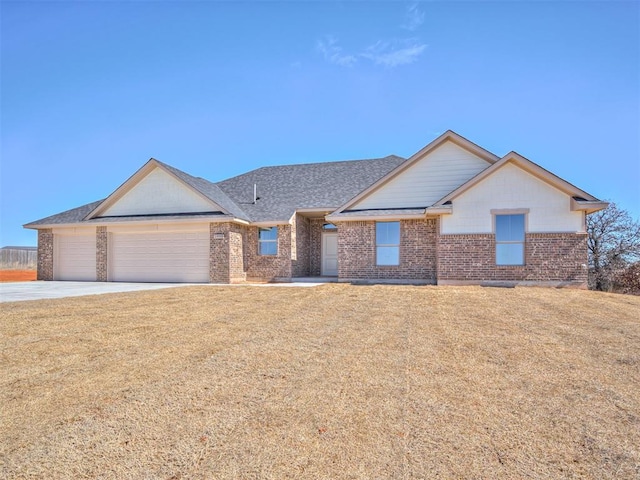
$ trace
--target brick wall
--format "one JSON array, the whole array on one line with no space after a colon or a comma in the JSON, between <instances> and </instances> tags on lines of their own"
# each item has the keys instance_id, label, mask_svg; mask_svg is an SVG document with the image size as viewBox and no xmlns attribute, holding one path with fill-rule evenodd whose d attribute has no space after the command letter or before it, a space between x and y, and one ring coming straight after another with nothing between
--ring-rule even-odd
<instances>
[{"instance_id":1,"label":"brick wall","mask_svg":"<svg viewBox=\"0 0 640 480\"><path fill-rule=\"evenodd\" d=\"M98 226L96 229L96 281L105 282L108 280L108 235L106 226Z\"/></svg>"},{"instance_id":2,"label":"brick wall","mask_svg":"<svg viewBox=\"0 0 640 480\"><path fill-rule=\"evenodd\" d=\"M39 229L38 232L37 267L37 280L46 280L50 281L53 280L54 262L54 255L53 234L52 229Z\"/></svg>"},{"instance_id":3,"label":"brick wall","mask_svg":"<svg viewBox=\"0 0 640 480\"><path fill-rule=\"evenodd\" d=\"M339 278L344 280L357 279L420 280L430 283L435 283L436 277L436 222L433 218L424 220L401 220L400 225L400 261L398 266L376 266L376 252L375 221L340 222L338 226Z\"/></svg>"},{"instance_id":4,"label":"brick wall","mask_svg":"<svg viewBox=\"0 0 640 480\"><path fill-rule=\"evenodd\" d=\"M230 270L230 264L229 251L230 253L229 239L230 223L210 223L210 240L209 263L209 279L211 283L230 283L231 279Z\"/></svg>"},{"instance_id":5,"label":"brick wall","mask_svg":"<svg viewBox=\"0 0 640 480\"><path fill-rule=\"evenodd\" d=\"M275 279L290 279L292 275L291 246L291 242L292 238L290 225L278 225L278 246L277 255L260 255L258 252L258 227L248 227L244 252L244 262L246 269L246 275L247 279L252 279L269 281Z\"/></svg>"},{"instance_id":6,"label":"brick wall","mask_svg":"<svg viewBox=\"0 0 640 480\"><path fill-rule=\"evenodd\" d=\"M309 225L309 276L321 276L321 247L323 226L326 221L322 218L318 218L314 219L311 219Z\"/></svg>"},{"instance_id":7,"label":"brick wall","mask_svg":"<svg viewBox=\"0 0 640 480\"><path fill-rule=\"evenodd\" d=\"M296 213L291 230L291 251L292 273L293 277L302 277L310 275L310 220Z\"/></svg>"},{"instance_id":8,"label":"brick wall","mask_svg":"<svg viewBox=\"0 0 640 480\"><path fill-rule=\"evenodd\" d=\"M495 261L495 235L489 234L440 235L438 239L438 282L450 281L473 282L489 281L556 282L567 282L579 284L586 282L588 270L582 266L587 264L586 234L552 233L527 233L525 241L525 266L496 266Z\"/></svg>"},{"instance_id":9,"label":"brick wall","mask_svg":"<svg viewBox=\"0 0 640 480\"><path fill-rule=\"evenodd\" d=\"M229 229L229 279L230 283L238 283L246 280L246 274L245 257L244 253L247 235L247 227L234 224L230 224Z\"/></svg>"}]
</instances>

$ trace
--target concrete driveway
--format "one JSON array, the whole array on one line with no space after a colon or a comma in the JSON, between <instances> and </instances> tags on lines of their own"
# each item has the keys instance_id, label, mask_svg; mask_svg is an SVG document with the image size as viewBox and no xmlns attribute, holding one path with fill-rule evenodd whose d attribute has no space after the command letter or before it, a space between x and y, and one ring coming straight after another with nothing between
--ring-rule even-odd
<instances>
[{"instance_id":1,"label":"concrete driveway","mask_svg":"<svg viewBox=\"0 0 640 480\"><path fill-rule=\"evenodd\" d=\"M134 283L112 282L90 282L56 281L10 282L0 284L0 303L5 302L23 301L93 295L112 293L170 288L199 285L198 286L206 285L222 287L238 287L247 286L270 287L312 287L333 281L318 279L299 279L303 281L287 283L245 284L196 284L174 283Z\"/></svg>"},{"instance_id":2,"label":"concrete driveway","mask_svg":"<svg viewBox=\"0 0 640 480\"><path fill-rule=\"evenodd\" d=\"M186 286L190 284L152 283L131 283L109 282L84 282L62 281L36 281L32 282L16 282L0 283L0 302L7 302L59 298L100 294L146 290L150 290Z\"/></svg>"}]
</instances>

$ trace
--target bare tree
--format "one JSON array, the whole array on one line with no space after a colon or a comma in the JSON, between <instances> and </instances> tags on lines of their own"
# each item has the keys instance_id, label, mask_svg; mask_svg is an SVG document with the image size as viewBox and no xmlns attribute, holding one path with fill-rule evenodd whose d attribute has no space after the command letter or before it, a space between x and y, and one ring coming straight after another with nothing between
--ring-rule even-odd
<instances>
[{"instance_id":1,"label":"bare tree","mask_svg":"<svg viewBox=\"0 0 640 480\"><path fill-rule=\"evenodd\" d=\"M635 261L640 260L640 223L634 220L626 210L620 208L613 202L605 209L594 213L587 216L588 249L590 270L589 285L591 289L600 290L609 290L612 286L613 276Z\"/></svg>"}]
</instances>

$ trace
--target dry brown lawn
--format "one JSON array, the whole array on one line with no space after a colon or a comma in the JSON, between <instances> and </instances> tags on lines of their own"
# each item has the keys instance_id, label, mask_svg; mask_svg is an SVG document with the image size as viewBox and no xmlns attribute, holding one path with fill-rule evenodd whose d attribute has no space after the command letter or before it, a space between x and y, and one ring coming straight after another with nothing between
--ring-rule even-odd
<instances>
[{"instance_id":1,"label":"dry brown lawn","mask_svg":"<svg viewBox=\"0 0 640 480\"><path fill-rule=\"evenodd\" d=\"M205 286L0 305L0 478L202 479L255 478L367 479L372 478L559 478L635 479L640 478L640 298L583 291L525 288L356 286L335 284L312 288L228 287Z\"/></svg>"}]
</instances>

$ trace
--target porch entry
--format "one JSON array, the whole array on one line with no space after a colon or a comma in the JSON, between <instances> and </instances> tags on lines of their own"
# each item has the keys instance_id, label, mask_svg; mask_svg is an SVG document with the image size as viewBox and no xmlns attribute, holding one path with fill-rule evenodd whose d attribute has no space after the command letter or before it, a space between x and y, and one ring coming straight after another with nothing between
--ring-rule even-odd
<instances>
[{"instance_id":1,"label":"porch entry","mask_svg":"<svg viewBox=\"0 0 640 480\"><path fill-rule=\"evenodd\" d=\"M322 232L321 275L324 276L338 276L338 236L337 232Z\"/></svg>"}]
</instances>

